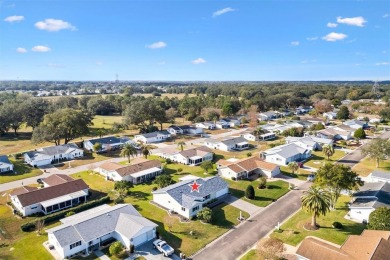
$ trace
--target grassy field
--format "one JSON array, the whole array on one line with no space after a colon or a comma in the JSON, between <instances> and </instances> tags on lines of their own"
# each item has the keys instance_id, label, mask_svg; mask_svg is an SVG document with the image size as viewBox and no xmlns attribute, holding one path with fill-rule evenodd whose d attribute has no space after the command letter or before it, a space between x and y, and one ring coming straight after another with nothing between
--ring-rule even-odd
<instances>
[{"instance_id":1,"label":"grassy field","mask_svg":"<svg viewBox=\"0 0 390 260\"><path fill-rule=\"evenodd\" d=\"M112 151L109 153L103 153L99 154L93 153L84 153L84 157L79 158L71 161L65 161L55 165L56 168L63 170L68 169L70 164L70 168L77 167L83 165L96 163L101 161L110 159L111 158L115 158L120 157L120 152L121 151L117 150L116 151ZM92 164L91 168L95 168Z\"/></svg>"},{"instance_id":2,"label":"grassy field","mask_svg":"<svg viewBox=\"0 0 390 260\"><path fill-rule=\"evenodd\" d=\"M0 176L0 184L1 184L18 180L20 180L31 177L37 176L42 174L42 172L40 169L34 168L25 164L24 164L23 160L20 159L16 160L11 157L10 160L14 165L14 170L16 174L11 172L9 173L2 173Z\"/></svg>"},{"instance_id":3,"label":"grassy field","mask_svg":"<svg viewBox=\"0 0 390 260\"><path fill-rule=\"evenodd\" d=\"M228 180L230 188L230 192L235 196L255 205L260 207L264 207L270 204L275 200L276 200L285 194L289 191L288 189L289 185L288 183L280 180L272 182L267 182L267 189L258 189L259 180L251 181L246 180L234 181L230 181ZM245 198L245 191L248 185L252 185L255 190L255 199L251 200Z\"/></svg>"},{"instance_id":4,"label":"grassy field","mask_svg":"<svg viewBox=\"0 0 390 260\"><path fill-rule=\"evenodd\" d=\"M300 180L306 180L308 176L308 175L313 174L310 171L299 168L296 173L293 174L291 170L288 166L281 166L280 169L282 174L290 177L297 178Z\"/></svg>"},{"instance_id":5,"label":"grassy field","mask_svg":"<svg viewBox=\"0 0 390 260\"><path fill-rule=\"evenodd\" d=\"M242 260L259 260L260 258L260 256L258 256L256 251L257 250L253 249L249 251L241 258L239 259Z\"/></svg>"},{"instance_id":6,"label":"grassy field","mask_svg":"<svg viewBox=\"0 0 390 260\"><path fill-rule=\"evenodd\" d=\"M329 162L327 159L327 156L324 155L322 151L314 151L312 152L312 156L309 160L304 163L307 167L308 166L315 168L319 168L325 163L330 162L328 163L333 163L337 161L341 158L346 155L345 152L339 150L335 150L335 153L329 158Z\"/></svg>"},{"instance_id":7,"label":"grassy field","mask_svg":"<svg viewBox=\"0 0 390 260\"><path fill-rule=\"evenodd\" d=\"M384 171L390 171L390 160L382 161L380 161L379 166L379 168L376 167L376 161L368 158L365 158L362 160L357 164L353 167L353 170L359 174L361 176L365 177L367 176L375 170Z\"/></svg>"},{"instance_id":8,"label":"grassy field","mask_svg":"<svg viewBox=\"0 0 390 260\"><path fill-rule=\"evenodd\" d=\"M348 211L347 203L350 201L350 197L346 196L342 196L339 200L337 204L336 210L328 212L326 216L320 216L317 221L321 228L315 231L309 231L303 228L303 225L311 221L311 215L302 210L300 210L285 223L281 227L283 233L272 233L270 237L278 238L288 244L295 246L299 244L306 236L315 236L337 244L342 244L346 239L348 235L360 235L364 228L364 224L357 223L344 219L344 217ZM333 228L332 223L336 221L342 223L344 229L338 230Z\"/></svg>"}]
</instances>

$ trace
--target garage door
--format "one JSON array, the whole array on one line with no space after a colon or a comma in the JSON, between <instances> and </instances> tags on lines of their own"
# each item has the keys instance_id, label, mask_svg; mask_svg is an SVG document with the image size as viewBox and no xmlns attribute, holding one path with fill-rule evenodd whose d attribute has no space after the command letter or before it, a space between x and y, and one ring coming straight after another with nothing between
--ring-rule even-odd
<instances>
[{"instance_id":1,"label":"garage door","mask_svg":"<svg viewBox=\"0 0 390 260\"><path fill-rule=\"evenodd\" d=\"M133 242L134 246L137 246L142 244L146 242L147 242L147 233L144 233L134 238L133 239L132 244Z\"/></svg>"}]
</instances>

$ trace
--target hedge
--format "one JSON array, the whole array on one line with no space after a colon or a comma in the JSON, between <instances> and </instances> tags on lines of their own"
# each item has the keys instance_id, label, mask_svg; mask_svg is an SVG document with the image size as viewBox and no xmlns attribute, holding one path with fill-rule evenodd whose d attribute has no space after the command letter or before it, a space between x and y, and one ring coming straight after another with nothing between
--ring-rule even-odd
<instances>
[{"instance_id":1,"label":"hedge","mask_svg":"<svg viewBox=\"0 0 390 260\"><path fill-rule=\"evenodd\" d=\"M43 221L46 225L56 221L65 217L67 213L71 212L78 213L94 207L97 206L110 202L111 200L109 196L106 196L99 199L88 202L75 207L70 208L66 210L60 211L35 220L34 222L28 222L20 226L21 230L25 232L33 231L36 227L36 222L39 221Z\"/></svg>"}]
</instances>

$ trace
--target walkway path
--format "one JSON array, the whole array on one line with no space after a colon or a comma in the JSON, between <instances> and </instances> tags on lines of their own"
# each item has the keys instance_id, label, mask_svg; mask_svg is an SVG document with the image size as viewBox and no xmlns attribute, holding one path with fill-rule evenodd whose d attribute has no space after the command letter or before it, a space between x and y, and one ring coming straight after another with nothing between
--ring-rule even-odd
<instances>
[{"instance_id":1,"label":"walkway path","mask_svg":"<svg viewBox=\"0 0 390 260\"><path fill-rule=\"evenodd\" d=\"M237 208L250 214L250 216L254 215L261 211L263 208L264 207L259 207L236 197L235 197L231 195L225 197L224 201L229 204Z\"/></svg>"}]
</instances>

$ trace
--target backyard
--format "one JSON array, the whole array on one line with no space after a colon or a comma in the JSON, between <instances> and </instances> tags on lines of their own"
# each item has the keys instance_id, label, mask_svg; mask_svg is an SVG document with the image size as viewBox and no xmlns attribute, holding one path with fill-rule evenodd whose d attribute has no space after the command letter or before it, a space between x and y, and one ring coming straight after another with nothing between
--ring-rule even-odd
<instances>
[{"instance_id":1,"label":"backyard","mask_svg":"<svg viewBox=\"0 0 390 260\"><path fill-rule=\"evenodd\" d=\"M350 221L344 218L348 211L347 203L350 201L350 197L346 196L341 196L336 206L336 210L333 210L327 213L326 216L320 216L317 220L318 224L321 226L319 230L311 231L304 229L303 225L311 221L311 215L303 210L300 210L281 226L282 233L272 232L271 237L280 239L285 243L295 246L299 244L306 236L315 236L337 244L342 244L346 239L348 235L360 235L365 226L362 224ZM343 225L343 229L339 230L332 227L332 223L336 221L339 222Z\"/></svg>"},{"instance_id":2,"label":"backyard","mask_svg":"<svg viewBox=\"0 0 390 260\"><path fill-rule=\"evenodd\" d=\"M315 168L319 168L325 163L333 163L337 161L341 158L346 155L346 153L342 151L338 150L334 150L335 152L331 157L330 155L329 161L322 151L314 151L312 152L312 156L309 160L304 163L305 166L307 166Z\"/></svg>"},{"instance_id":3,"label":"backyard","mask_svg":"<svg viewBox=\"0 0 390 260\"><path fill-rule=\"evenodd\" d=\"M353 170L361 176L364 177L368 176L371 172L375 170L382 171L390 171L390 159L384 161L380 161L379 166L379 168L376 168L376 161L373 160L368 158L365 158L353 167Z\"/></svg>"},{"instance_id":4,"label":"backyard","mask_svg":"<svg viewBox=\"0 0 390 260\"><path fill-rule=\"evenodd\" d=\"M0 176L0 184L24 179L40 175L42 174L42 170L26 165L22 159L15 159L11 157L9 159L14 165L14 172L2 173Z\"/></svg>"}]
</instances>

